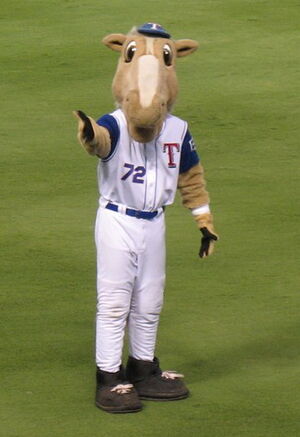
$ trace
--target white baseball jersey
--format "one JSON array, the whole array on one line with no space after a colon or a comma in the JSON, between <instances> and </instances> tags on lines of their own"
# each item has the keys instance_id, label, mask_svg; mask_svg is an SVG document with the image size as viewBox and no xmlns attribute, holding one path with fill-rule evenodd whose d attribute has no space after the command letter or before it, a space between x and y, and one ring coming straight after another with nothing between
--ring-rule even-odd
<instances>
[{"instance_id":1,"label":"white baseball jersey","mask_svg":"<svg viewBox=\"0 0 300 437\"><path fill-rule=\"evenodd\" d=\"M100 193L103 199L138 210L149 211L154 211L162 207L173 203L176 192L179 173L187 171L200 161L195 148L194 142L188 130L187 123L179 118L169 114L166 119L159 135L153 141L146 143L140 143L130 137L125 116L120 108L110 114L105 115L98 120L98 124L107 128L110 134L112 146L110 154L106 158L99 161L98 176Z\"/></svg>"}]
</instances>

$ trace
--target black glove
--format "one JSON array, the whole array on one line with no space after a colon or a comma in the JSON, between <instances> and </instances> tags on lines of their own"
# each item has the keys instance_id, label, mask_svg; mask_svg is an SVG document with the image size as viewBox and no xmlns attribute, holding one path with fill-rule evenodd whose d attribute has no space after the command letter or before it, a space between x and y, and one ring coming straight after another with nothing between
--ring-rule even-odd
<instances>
[{"instance_id":1,"label":"black glove","mask_svg":"<svg viewBox=\"0 0 300 437\"><path fill-rule=\"evenodd\" d=\"M212 246L213 242L218 240L218 236L212 233L205 227L202 228L200 228L200 232L201 231L203 235L201 239L201 244L199 252L199 257L202 258L208 256L210 253L210 249L212 249Z\"/></svg>"},{"instance_id":2,"label":"black glove","mask_svg":"<svg viewBox=\"0 0 300 437\"><path fill-rule=\"evenodd\" d=\"M79 110L78 109L77 114L84 123L84 126L82 132L82 139L87 143L91 143L94 138L94 131L90 120L86 115L85 113Z\"/></svg>"}]
</instances>

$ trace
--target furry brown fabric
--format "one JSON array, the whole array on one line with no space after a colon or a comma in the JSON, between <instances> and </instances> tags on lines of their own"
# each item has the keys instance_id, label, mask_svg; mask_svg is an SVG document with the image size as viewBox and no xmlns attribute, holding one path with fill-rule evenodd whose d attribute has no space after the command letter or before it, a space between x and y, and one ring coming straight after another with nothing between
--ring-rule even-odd
<instances>
[{"instance_id":1,"label":"furry brown fabric","mask_svg":"<svg viewBox=\"0 0 300 437\"><path fill-rule=\"evenodd\" d=\"M206 213L201 215L195 216L195 221L196 221L199 228L200 229L205 227L212 233L216 235L216 234L213 227L213 219L212 214L208 213Z\"/></svg>"},{"instance_id":2,"label":"furry brown fabric","mask_svg":"<svg viewBox=\"0 0 300 437\"><path fill-rule=\"evenodd\" d=\"M199 46L198 42L193 40L187 39L181 39L183 40L179 40L175 41L176 53L177 51L177 57L181 57L186 56L194 52Z\"/></svg>"},{"instance_id":3,"label":"furry brown fabric","mask_svg":"<svg viewBox=\"0 0 300 437\"><path fill-rule=\"evenodd\" d=\"M182 198L182 202L184 206L190 209L198 208L205 205L209 204L209 197L208 193L206 189L206 183L204 177L204 170L201 164L199 163L186 172L179 175L178 184L178 188L181 194ZM216 235L213 225L213 216L209 213L205 213L194 217L199 229L205 227L211 232ZM210 254L213 249L211 249Z\"/></svg>"},{"instance_id":4,"label":"furry brown fabric","mask_svg":"<svg viewBox=\"0 0 300 437\"><path fill-rule=\"evenodd\" d=\"M114 51L121 52L116 72L113 81L112 88L113 94L118 104L122 109L126 117L130 134L137 142L149 142L160 132L163 121L175 102L178 91L178 86L175 68L176 58L186 56L193 52L197 49L198 45L196 41L186 39L184 40L174 41L170 39L147 37L138 33L133 30L128 35L118 34L112 34L107 36L103 39L103 43ZM139 59L148 55L152 55L152 57L158 61L157 66L158 69L157 76L156 92L148 105L143 104L141 97L139 86ZM154 78L149 71L150 77L143 77L143 83L146 84ZM128 51L131 45L133 48L130 59L128 59ZM166 50L169 51L169 60L165 61Z\"/></svg>"},{"instance_id":5,"label":"furry brown fabric","mask_svg":"<svg viewBox=\"0 0 300 437\"><path fill-rule=\"evenodd\" d=\"M94 139L88 142L84 136L83 131L85 124L79 116L77 112L74 112L74 114L78 120L78 132L77 136L80 143L84 148L90 155L96 155L101 158L105 158L109 153L111 149L111 142L109 133L106 128L100 126L90 117L88 117L92 125L94 133Z\"/></svg>"},{"instance_id":6,"label":"furry brown fabric","mask_svg":"<svg viewBox=\"0 0 300 437\"><path fill-rule=\"evenodd\" d=\"M200 207L209 203L209 196L206 190L206 183L204 177L204 171L202 165L199 163L186 172L179 175L178 183L178 187L180 191L182 197L182 201L184 206L191 209Z\"/></svg>"},{"instance_id":7,"label":"furry brown fabric","mask_svg":"<svg viewBox=\"0 0 300 437\"><path fill-rule=\"evenodd\" d=\"M178 91L178 85L175 66L177 57L187 56L195 51L198 47L198 42L189 39L177 40L148 37L139 33L133 28L127 35L115 33L106 36L102 41L109 48L120 53L117 69L112 84L112 91L118 105L123 111L127 120L129 134L137 141L143 143L149 142L159 134L164 120L175 102ZM95 127L95 140L89 144L82 136L82 121L80 120L79 132L78 137L80 142L90 154L104 157L110 151L109 135L90 118L93 128ZM141 57L148 58L149 66L149 72L144 70L141 77L139 61ZM153 87L153 95L146 91L152 81ZM151 75L151 66L155 69L155 74ZM129 47L132 47L131 56Z\"/></svg>"}]
</instances>

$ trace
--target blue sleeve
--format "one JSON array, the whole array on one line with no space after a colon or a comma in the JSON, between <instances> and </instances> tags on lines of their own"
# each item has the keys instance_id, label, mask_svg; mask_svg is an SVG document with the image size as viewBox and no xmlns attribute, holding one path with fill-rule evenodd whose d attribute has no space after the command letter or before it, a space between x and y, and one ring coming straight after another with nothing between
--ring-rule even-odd
<instances>
[{"instance_id":1,"label":"blue sleeve","mask_svg":"<svg viewBox=\"0 0 300 437\"><path fill-rule=\"evenodd\" d=\"M109 132L111 141L111 150L109 154L104 160L108 160L112 155L113 154L119 139L120 134L120 130L118 124L116 120L112 115L106 114L97 120L97 124L101 126L106 128Z\"/></svg>"},{"instance_id":2,"label":"blue sleeve","mask_svg":"<svg viewBox=\"0 0 300 437\"><path fill-rule=\"evenodd\" d=\"M187 130L185 137L182 144L180 166L179 173L183 173L187 171L194 166L200 162L200 160L196 150L196 147L193 139L189 131Z\"/></svg>"}]
</instances>

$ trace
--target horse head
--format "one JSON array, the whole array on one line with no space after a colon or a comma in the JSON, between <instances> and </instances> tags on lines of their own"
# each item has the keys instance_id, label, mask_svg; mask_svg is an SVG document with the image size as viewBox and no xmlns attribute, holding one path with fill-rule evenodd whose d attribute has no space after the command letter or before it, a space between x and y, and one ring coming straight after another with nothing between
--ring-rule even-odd
<instances>
[{"instance_id":1,"label":"horse head","mask_svg":"<svg viewBox=\"0 0 300 437\"><path fill-rule=\"evenodd\" d=\"M121 34L110 34L103 39L103 43L114 51L120 52L120 57L112 85L113 95L118 105L123 111L127 120L130 135L138 142L149 142L160 132L164 120L174 104L178 91L178 85L175 67L176 58L185 56L195 51L198 46L198 42L188 39L175 41L159 24L147 23L140 27L132 29L127 35Z\"/></svg>"}]
</instances>

